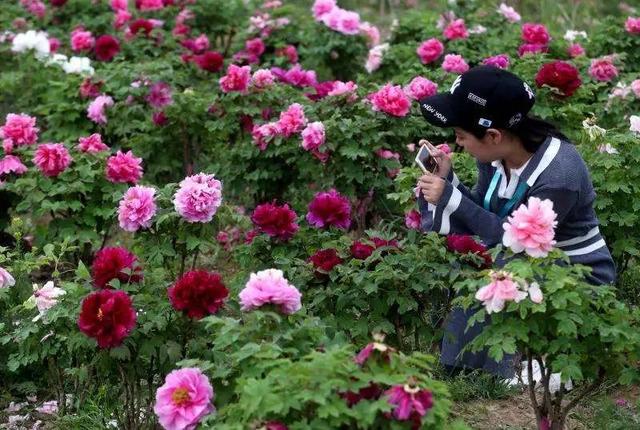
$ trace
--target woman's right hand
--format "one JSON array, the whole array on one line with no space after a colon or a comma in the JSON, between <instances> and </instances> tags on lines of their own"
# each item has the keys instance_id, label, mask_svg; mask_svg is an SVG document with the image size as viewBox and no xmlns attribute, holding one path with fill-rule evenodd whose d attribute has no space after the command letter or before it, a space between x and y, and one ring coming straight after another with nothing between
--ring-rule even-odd
<instances>
[{"instance_id":1,"label":"woman's right hand","mask_svg":"<svg viewBox=\"0 0 640 430\"><path fill-rule=\"evenodd\" d=\"M435 148L431 151L431 155L437 160L438 164L438 168L433 173L439 177L446 178L451 170L452 164L451 159L448 157L450 156L440 149L433 147Z\"/></svg>"}]
</instances>

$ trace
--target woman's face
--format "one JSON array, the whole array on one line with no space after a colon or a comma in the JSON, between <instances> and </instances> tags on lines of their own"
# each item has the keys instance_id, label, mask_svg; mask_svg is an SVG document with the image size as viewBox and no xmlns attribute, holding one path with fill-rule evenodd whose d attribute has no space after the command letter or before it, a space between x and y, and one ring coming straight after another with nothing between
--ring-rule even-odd
<instances>
[{"instance_id":1,"label":"woman's face","mask_svg":"<svg viewBox=\"0 0 640 430\"><path fill-rule=\"evenodd\" d=\"M500 145L492 144L490 136L487 134L483 139L479 139L472 134L456 126L454 130L456 138L456 144L460 146L472 156L481 162L488 163L501 158L502 154L500 150Z\"/></svg>"}]
</instances>

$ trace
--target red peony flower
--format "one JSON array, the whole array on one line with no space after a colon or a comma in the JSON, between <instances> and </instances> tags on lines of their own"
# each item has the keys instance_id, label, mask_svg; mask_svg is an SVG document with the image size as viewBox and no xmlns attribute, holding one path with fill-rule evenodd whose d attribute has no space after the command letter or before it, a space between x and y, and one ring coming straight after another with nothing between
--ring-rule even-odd
<instances>
[{"instance_id":1,"label":"red peony flower","mask_svg":"<svg viewBox=\"0 0 640 430\"><path fill-rule=\"evenodd\" d=\"M200 69L213 73L218 72L223 66L224 58L221 54L216 51L208 51L203 54L199 55L195 55L192 57L193 61Z\"/></svg>"},{"instance_id":2,"label":"red peony flower","mask_svg":"<svg viewBox=\"0 0 640 430\"><path fill-rule=\"evenodd\" d=\"M93 82L91 77L85 78L81 84L79 91L82 98L94 98L98 97L101 93L101 88L105 81L99 81Z\"/></svg>"},{"instance_id":3,"label":"red peony flower","mask_svg":"<svg viewBox=\"0 0 640 430\"><path fill-rule=\"evenodd\" d=\"M490 267L493 261L487 251L487 247L476 241L469 235L463 235L451 234L447 236L447 248L452 251L462 254L474 254L484 259L484 264L481 265L473 264L480 269L484 269Z\"/></svg>"},{"instance_id":4,"label":"red peony flower","mask_svg":"<svg viewBox=\"0 0 640 430\"><path fill-rule=\"evenodd\" d=\"M67 0L50 0L52 6L56 7L60 7L64 6L67 2Z\"/></svg>"},{"instance_id":5,"label":"red peony flower","mask_svg":"<svg viewBox=\"0 0 640 430\"><path fill-rule=\"evenodd\" d=\"M357 259L364 260L368 258L372 253L376 249L372 246L359 241L355 241L352 245L350 249L352 256Z\"/></svg>"},{"instance_id":6,"label":"red peony flower","mask_svg":"<svg viewBox=\"0 0 640 430\"><path fill-rule=\"evenodd\" d=\"M92 266L92 276L94 286L101 289L110 288L109 282L116 278L122 283L137 283L141 281L143 277L141 269L138 265L136 256L123 247L105 247L96 253Z\"/></svg>"},{"instance_id":7,"label":"red peony flower","mask_svg":"<svg viewBox=\"0 0 640 430\"><path fill-rule=\"evenodd\" d=\"M581 83L579 72L574 66L569 63L562 61L554 61L549 63L544 64L538 72L535 79L538 87L542 87L543 85L547 85L557 90L560 96L569 97L580 87Z\"/></svg>"},{"instance_id":8,"label":"red peony flower","mask_svg":"<svg viewBox=\"0 0 640 430\"><path fill-rule=\"evenodd\" d=\"M351 407L358 403L362 400L377 400L382 395L383 391L380 385L372 382L368 385L358 390L358 392L349 391L339 394L346 402L348 407Z\"/></svg>"},{"instance_id":9,"label":"red peony flower","mask_svg":"<svg viewBox=\"0 0 640 430\"><path fill-rule=\"evenodd\" d=\"M96 39L94 48L96 57L99 61L110 61L119 53L120 49L120 45L117 38L113 36L109 35L102 35Z\"/></svg>"},{"instance_id":10,"label":"red peony flower","mask_svg":"<svg viewBox=\"0 0 640 430\"><path fill-rule=\"evenodd\" d=\"M351 207L348 199L340 194L334 189L327 192L318 192L308 206L308 212L306 216L307 221L313 226L320 228L326 228L333 226L342 229L348 229L351 223Z\"/></svg>"},{"instance_id":11,"label":"red peony flower","mask_svg":"<svg viewBox=\"0 0 640 430\"><path fill-rule=\"evenodd\" d=\"M283 206L279 206L274 203L265 203L256 207L251 217L253 224L259 231L263 232L272 237L285 241L290 239L297 232L299 227L296 222L297 215L294 211L290 209L288 204L284 204Z\"/></svg>"},{"instance_id":12,"label":"red peony flower","mask_svg":"<svg viewBox=\"0 0 640 430\"><path fill-rule=\"evenodd\" d=\"M224 300L228 297L229 291L222 282L221 276L217 273L200 270L186 272L176 283L168 289L168 295L171 303L174 308L179 311L183 311L188 317L195 319L200 319L208 315L216 313L224 304Z\"/></svg>"},{"instance_id":13,"label":"red peony flower","mask_svg":"<svg viewBox=\"0 0 640 430\"><path fill-rule=\"evenodd\" d=\"M129 334L136 324L136 314L129 296L122 290L102 290L91 293L82 302L78 323L79 328L86 336L96 339L100 348L111 348L119 346Z\"/></svg>"},{"instance_id":14,"label":"red peony flower","mask_svg":"<svg viewBox=\"0 0 640 430\"><path fill-rule=\"evenodd\" d=\"M336 266L342 263L343 259L338 256L336 249L331 248L319 250L313 255L308 259L316 267L316 271L324 274L328 273Z\"/></svg>"},{"instance_id":15,"label":"red peony flower","mask_svg":"<svg viewBox=\"0 0 640 430\"><path fill-rule=\"evenodd\" d=\"M141 18L134 21L129 24L129 29L132 35L136 35L141 32L147 37L148 37L153 29L153 23L146 19Z\"/></svg>"}]
</instances>

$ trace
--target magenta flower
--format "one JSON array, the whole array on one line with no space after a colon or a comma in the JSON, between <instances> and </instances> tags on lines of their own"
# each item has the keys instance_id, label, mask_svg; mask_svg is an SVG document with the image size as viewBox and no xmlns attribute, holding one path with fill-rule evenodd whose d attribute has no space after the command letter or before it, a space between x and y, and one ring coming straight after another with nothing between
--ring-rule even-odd
<instances>
[{"instance_id":1,"label":"magenta flower","mask_svg":"<svg viewBox=\"0 0 640 430\"><path fill-rule=\"evenodd\" d=\"M98 124L107 124L107 119L105 113L105 108L113 106L114 102L110 96L100 95L93 100L89 105L87 111L87 115L89 119Z\"/></svg>"},{"instance_id":2,"label":"magenta flower","mask_svg":"<svg viewBox=\"0 0 640 430\"><path fill-rule=\"evenodd\" d=\"M222 202L222 183L211 174L200 173L188 177L181 181L178 189L174 196L173 201L175 209L187 222L192 223L198 222L203 223L210 222L220 206Z\"/></svg>"},{"instance_id":3,"label":"magenta flower","mask_svg":"<svg viewBox=\"0 0 640 430\"><path fill-rule=\"evenodd\" d=\"M172 97L172 93L170 85L164 82L156 82L151 86L148 94L146 98L147 102L154 108L159 109L171 104L173 102Z\"/></svg>"},{"instance_id":4,"label":"magenta flower","mask_svg":"<svg viewBox=\"0 0 640 430\"><path fill-rule=\"evenodd\" d=\"M357 98L356 91L358 87L353 81L343 82L337 80L333 82L333 88L328 92L327 96L338 96L346 94L349 95L348 100L353 102Z\"/></svg>"},{"instance_id":5,"label":"magenta flower","mask_svg":"<svg viewBox=\"0 0 640 430\"><path fill-rule=\"evenodd\" d=\"M374 334L373 336L374 342L367 344L356 356L354 360L358 365L362 366L370 357L373 352L376 350L384 361L389 362L392 354L397 350L383 343L385 336L380 334Z\"/></svg>"},{"instance_id":6,"label":"magenta flower","mask_svg":"<svg viewBox=\"0 0 640 430\"><path fill-rule=\"evenodd\" d=\"M509 57L505 54L501 54L492 56L485 59L482 63L486 65L489 65L503 69L507 69L510 65L510 61Z\"/></svg>"},{"instance_id":7,"label":"magenta flower","mask_svg":"<svg viewBox=\"0 0 640 430\"><path fill-rule=\"evenodd\" d=\"M416 51L420 59L423 64L428 64L433 62L443 54L444 50L444 46L437 38L432 38L425 41L420 44Z\"/></svg>"},{"instance_id":8,"label":"magenta flower","mask_svg":"<svg viewBox=\"0 0 640 430\"><path fill-rule=\"evenodd\" d=\"M578 43L573 43L568 47L567 52L568 53L570 57L575 58L582 55L585 55L585 49Z\"/></svg>"},{"instance_id":9,"label":"magenta flower","mask_svg":"<svg viewBox=\"0 0 640 430\"><path fill-rule=\"evenodd\" d=\"M416 210L411 210L405 214L405 224L407 228L412 229L418 230L420 229L421 221L421 217L420 213Z\"/></svg>"},{"instance_id":10,"label":"magenta flower","mask_svg":"<svg viewBox=\"0 0 640 430\"><path fill-rule=\"evenodd\" d=\"M306 216L306 220L313 226L320 228L328 228L332 226L342 229L348 229L351 223L351 207L348 199L340 194L334 189L327 192L320 192L315 195L314 199L310 202Z\"/></svg>"},{"instance_id":11,"label":"magenta flower","mask_svg":"<svg viewBox=\"0 0 640 430\"><path fill-rule=\"evenodd\" d=\"M336 5L336 0L315 0L312 9L315 21L320 21L322 17L331 11Z\"/></svg>"},{"instance_id":12,"label":"magenta flower","mask_svg":"<svg viewBox=\"0 0 640 430\"><path fill-rule=\"evenodd\" d=\"M101 135L97 133L95 133L87 137L80 137L79 140L78 149L83 152L92 153L96 153L108 150L110 148L102 142Z\"/></svg>"},{"instance_id":13,"label":"magenta flower","mask_svg":"<svg viewBox=\"0 0 640 430\"><path fill-rule=\"evenodd\" d=\"M431 391L417 387L413 387L408 385L396 385L385 392L389 404L395 406L392 415L397 421L412 421L415 428L419 428L421 423L422 418L433 406L433 396Z\"/></svg>"},{"instance_id":14,"label":"magenta flower","mask_svg":"<svg viewBox=\"0 0 640 430\"><path fill-rule=\"evenodd\" d=\"M153 216L155 215L157 209L155 201L155 189L151 187L139 186L135 186L128 189L119 204L118 213L119 226L125 231L134 232L141 228L147 228L151 225Z\"/></svg>"},{"instance_id":15,"label":"magenta flower","mask_svg":"<svg viewBox=\"0 0 640 430\"><path fill-rule=\"evenodd\" d=\"M478 290L475 295L476 299L483 302L488 314L499 312L503 309L506 302L513 301L517 303L527 297L527 293L520 290L519 286L514 280L512 274L502 271L490 271L491 282Z\"/></svg>"},{"instance_id":16,"label":"magenta flower","mask_svg":"<svg viewBox=\"0 0 640 430\"><path fill-rule=\"evenodd\" d=\"M250 278L245 287L239 294L239 298L243 311L247 311L255 309L267 304L272 304L278 306L281 312L288 314L292 314L298 311L301 307L301 295L299 291L288 282L281 270L273 269L268 269L255 273L251 273Z\"/></svg>"},{"instance_id":17,"label":"magenta flower","mask_svg":"<svg viewBox=\"0 0 640 430\"><path fill-rule=\"evenodd\" d=\"M628 33L633 34L640 34L640 18L632 17L628 17L625 23L625 29Z\"/></svg>"},{"instance_id":18,"label":"magenta flower","mask_svg":"<svg viewBox=\"0 0 640 430\"><path fill-rule=\"evenodd\" d=\"M611 57L607 56L602 58L592 60L589 70L589 74L593 79L598 81L607 82L618 76L618 71L613 62Z\"/></svg>"},{"instance_id":19,"label":"magenta flower","mask_svg":"<svg viewBox=\"0 0 640 430\"><path fill-rule=\"evenodd\" d=\"M265 45L261 38L253 38L245 42L245 51L252 55L256 57L260 57L265 51Z\"/></svg>"},{"instance_id":20,"label":"magenta flower","mask_svg":"<svg viewBox=\"0 0 640 430\"><path fill-rule=\"evenodd\" d=\"M509 216L508 222L504 223L503 227L505 231L503 238L503 244L516 253L524 251L532 257L545 257L552 248L555 243L554 236L555 234L554 229L557 224L556 218L557 216L553 209L553 203L550 199L542 200L536 197L530 197L527 203L527 205L523 204Z\"/></svg>"},{"instance_id":21,"label":"magenta flower","mask_svg":"<svg viewBox=\"0 0 640 430\"><path fill-rule=\"evenodd\" d=\"M14 147L29 145L36 143L38 136L39 129L35 126L36 122L36 118L25 114L15 114L11 113L6 116L6 120L4 126L0 127L0 136L3 140L3 148L6 153L11 153Z\"/></svg>"},{"instance_id":22,"label":"magenta flower","mask_svg":"<svg viewBox=\"0 0 640 430\"><path fill-rule=\"evenodd\" d=\"M300 132L307 122L302 105L295 103L290 105L287 110L281 113L279 119L276 123L280 134L284 137L289 137L294 134Z\"/></svg>"},{"instance_id":23,"label":"magenta flower","mask_svg":"<svg viewBox=\"0 0 640 430\"><path fill-rule=\"evenodd\" d=\"M255 71L252 77L252 83L255 88L263 89L272 85L275 81L275 77L271 71L267 69L262 69Z\"/></svg>"},{"instance_id":24,"label":"magenta flower","mask_svg":"<svg viewBox=\"0 0 640 430\"><path fill-rule=\"evenodd\" d=\"M522 27L522 39L525 43L530 44L548 45L551 39L547 29L543 24L529 23L525 23Z\"/></svg>"},{"instance_id":25,"label":"magenta flower","mask_svg":"<svg viewBox=\"0 0 640 430\"><path fill-rule=\"evenodd\" d=\"M461 55L451 54L447 54L443 60L442 67L446 72L460 74L464 73L469 70L469 66Z\"/></svg>"},{"instance_id":26,"label":"magenta flower","mask_svg":"<svg viewBox=\"0 0 640 430\"><path fill-rule=\"evenodd\" d=\"M119 149L116 154L107 159L106 176L109 181L115 183L127 183L136 184L141 178L143 174L142 164L142 158L135 157L131 150L123 154Z\"/></svg>"},{"instance_id":27,"label":"magenta flower","mask_svg":"<svg viewBox=\"0 0 640 430\"><path fill-rule=\"evenodd\" d=\"M308 124L306 128L301 132L302 140L302 148L308 151L315 150L325 143L325 130L324 126L322 122L314 122Z\"/></svg>"},{"instance_id":28,"label":"magenta flower","mask_svg":"<svg viewBox=\"0 0 640 430\"><path fill-rule=\"evenodd\" d=\"M449 40L464 39L468 38L469 34L466 28L465 23L463 19L457 19L453 21L444 29L443 34L444 37Z\"/></svg>"},{"instance_id":29,"label":"magenta flower","mask_svg":"<svg viewBox=\"0 0 640 430\"><path fill-rule=\"evenodd\" d=\"M322 16L321 20L326 26L335 31L348 35L354 35L359 33L360 23L360 18L358 13L356 12L345 10L337 6L335 6L327 13Z\"/></svg>"},{"instance_id":30,"label":"magenta flower","mask_svg":"<svg viewBox=\"0 0 640 430\"><path fill-rule=\"evenodd\" d=\"M95 39L90 31L85 31L83 27L79 27L71 32L71 47L74 52L89 51L94 47Z\"/></svg>"},{"instance_id":31,"label":"magenta flower","mask_svg":"<svg viewBox=\"0 0 640 430\"><path fill-rule=\"evenodd\" d=\"M153 11L163 9L165 5L163 0L136 0L136 7L141 11Z\"/></svg>"},{"instance_id":32,"label":"magenta flower","mask_svg":"<svg viewBox=\"0 0 640 430\"><path fill-rule=\"evenodd\" d=\"M268 144L273 138L279 134L279 128L277 123L268 123L260 126L254 125L252 132L252 136L253 142L262 152L267 148Z\"/></svg>"},{"instance_id":33,"label":"magenta flower","mask_svg":"<svg viewBox=\"0 0 640 430\"><path fill-rule=\"evenodd\" d=\"M17 156L11 155L5 155L5 157L0 160L0 177L12 174L20 175L26 172L27 168L21 161Z\"/></svg>"},{"instance_id":34,"label":"magenta flower","mask_svg":"<svg viewBox=\"0 0 640 430\"><path fill-rule=\"evenodd\" d=\"M403 117L407 115L410 109L410 101L405 93L400 86L395 86L389 83L385 85L378 91L369 96L371 101L373 110L385 112L389 115L397 117Z\"/></svg>"},{"instance_id":35,"label":"magenta flower","mask_svg":"<svg viewBox=\"0 0 640 430\"><path fill-rule=\"evenodd\" d=\"M219 84L222 91L226 93L233 92L235 91L244 93L247 89L251 78L251 70L250 66L244 66L240 67L234 64L230 64L227 69L227 74L219 79Z\"/></svg>"},{"instance_id":36,"label":"magenta flower","mask_svg":"<svg viewBox=\"0 0 640 430\"><path fill-rule=\"evenodd\" d=\"M436 94L438 85L430 80L421 76L416 76L404 89L404 91L407 96L414 100L419 100Z\"/></svg>"},{"instance_id":37,"label":"magenta flower","mask_svg":"<svg viewBox=\"0 0 640 430\"><path fill-rule=\"evenodd\" d=\"M154 410L162 427L166 430L193 430L203 418L216 410L213 405L214 391L207 377L197 368L184 368L173 371L166 376L164 384L157 389Z\"/></svg>"},{"instance_id":38,"label":"magenta flower","mask_svg":"<svg viewBox=\"0 0 640 430\"><path fill-rule=\"evenodd\" d=\"M35 152L33 160L34 163L45 176L53 177L57 176L65 170L71 163L72 159L68 151L64 145L60 143L48 143L39 145Z\"/></svg>"}]
</instances>

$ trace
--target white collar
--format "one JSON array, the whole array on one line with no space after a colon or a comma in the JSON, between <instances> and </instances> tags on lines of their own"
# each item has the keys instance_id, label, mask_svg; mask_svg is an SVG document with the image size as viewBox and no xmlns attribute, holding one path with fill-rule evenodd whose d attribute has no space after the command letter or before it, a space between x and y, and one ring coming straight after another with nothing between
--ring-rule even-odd
<instances>
[{"instance_id":1,"label":"white collar","mask_svg":"<svg viewBox=\"0 0 640 430\"><path fill-rule=\"evenodd\" d=\"M510 169L510 175L508 181L507 180L502 160L496 160L491 163L501 175L501 179L498 191L498 197L505 199L511 198L514 194L519 183L520 177L532 158L531 156L522 166L516 169Z\"/></svg>"}]
</instances>

